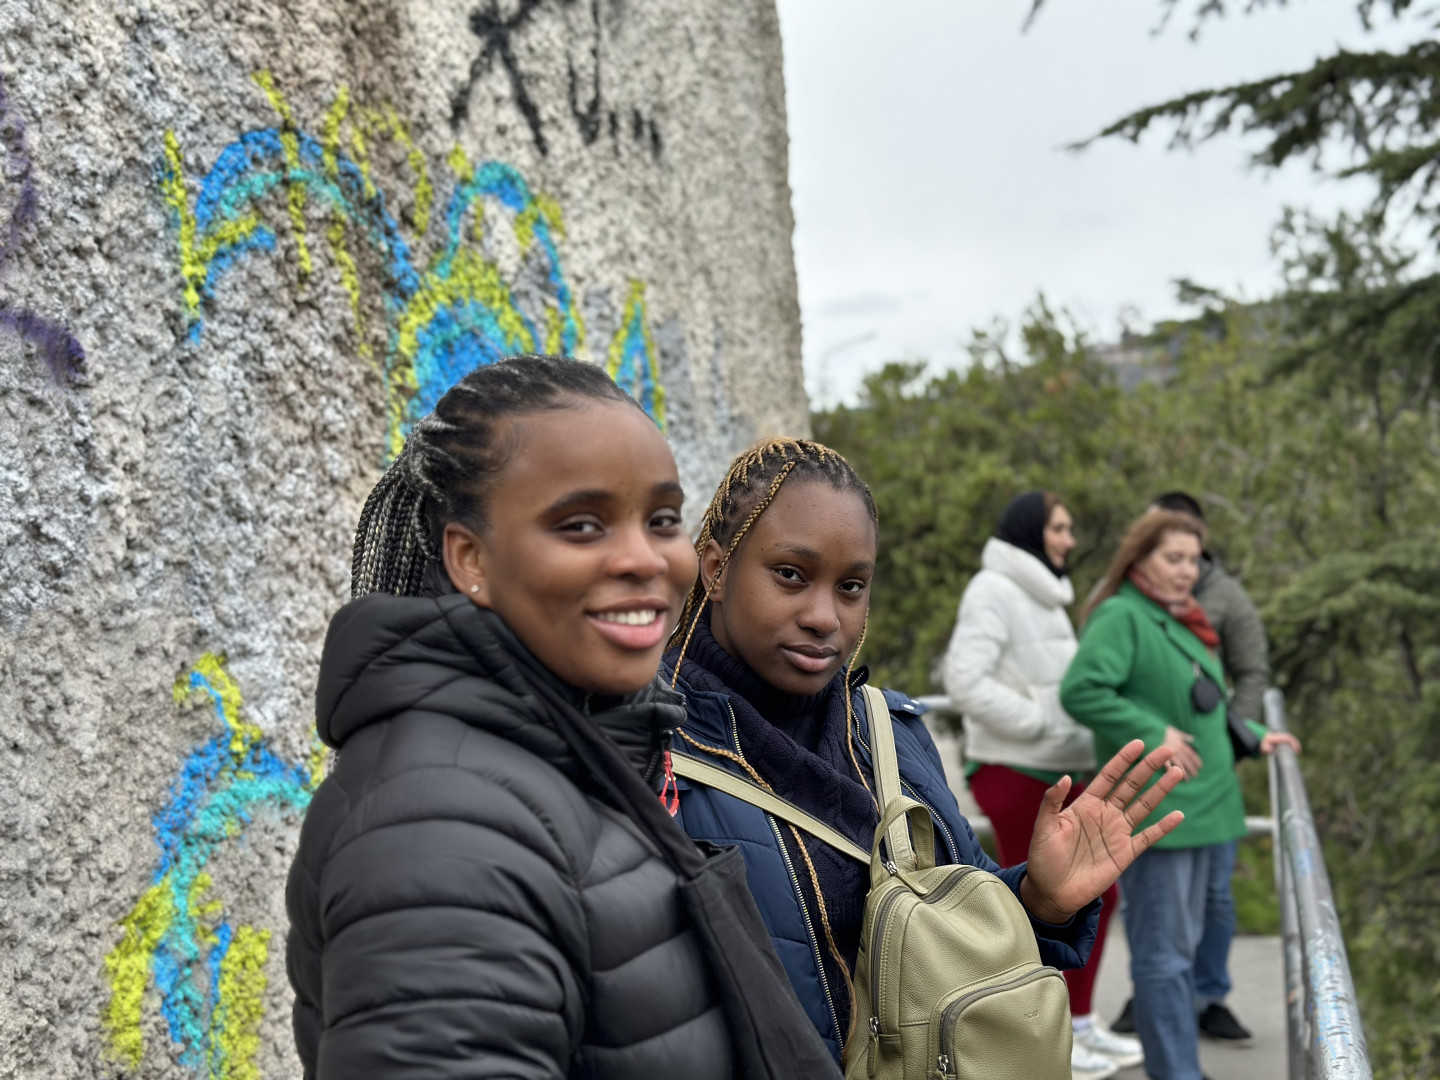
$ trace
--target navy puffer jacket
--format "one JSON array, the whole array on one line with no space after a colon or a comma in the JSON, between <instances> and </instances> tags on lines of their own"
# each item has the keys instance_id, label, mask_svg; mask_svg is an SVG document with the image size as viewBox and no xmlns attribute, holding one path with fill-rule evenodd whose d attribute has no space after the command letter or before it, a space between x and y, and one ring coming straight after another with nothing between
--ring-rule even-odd
<instances>
[{"instance_id":1,"label":"navy puffer jacket","mask_svg":"<svg viewBox=\"0 0 1440 1080\"><path fill-rule=\"evenodd\" d=\"M781 841L781 833L774 817L737 798L679 778L680 810L677 819L694 839L741 846L751 888L781 960L808 1015L838 1060L844 1036L839 1029L834 997L846 989L828 985L821 963L822 937L803 901L799 877L805 868L793 866ZM977 866L1000 876L1018 896L1025 864L1002 869L982 850L946 782L943 764L921 717L925 707L903 695L886 689L904 793L930 807L943 861ZM1081 967L1088 958L1095 934L1099 907L1097 900L1060 928L1032 919L1042 962L1063 969ZM676 686L686 694L685 733L696 741L732 751L740 750L727 694L693 689L682 677ZM864 697L857 683L853 704L860 731L858 750L864 769L872 771ZM676 741L673 752L684 752L745 777L739 765Z\"/></svg>"},{"instance_id":2,"label":"navy puffer jacket","mask_svg":"<svg viewBox=\"0 0 1440 1080\"><path fill-rule=\"evenodd\" d=\"M306 1078L671 1078L730 1080L731 1038L698 941L676 889L676 873L630 819L591 794L584 769L574 760L516 659L524 651L499 618L459 596L420 599L374 594L346 605L331 622L317 693L319 731L340 757L310 806L288 885L288 969L295 992L294 1034ZM684 715L675 697L658 686L597 713L573 690L576 703L643 773L655 776L668 732Z\"/></svg>"}]
</instances>

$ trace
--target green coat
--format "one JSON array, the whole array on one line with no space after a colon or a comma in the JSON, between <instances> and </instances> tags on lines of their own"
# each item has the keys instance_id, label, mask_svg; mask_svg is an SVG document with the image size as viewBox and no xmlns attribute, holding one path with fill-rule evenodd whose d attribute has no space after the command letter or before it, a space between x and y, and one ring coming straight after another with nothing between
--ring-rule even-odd
<instances>
[{"instance_id":1,"label":"green coat","mask_svg":"<svg viewBox=\"0 0 1440 1080\"><path fill-rule=\"evenodd\" d=\"M1105 762L1132 738L1144 739L1146 753L1161 745L1168 724L1190 734L1203 765L1199 775L1181 782L1144 824L1148 826L1176 808L1185 812L1185 821L1155 846L1170 849L1200 847L1240 838L1245 834L1244 809L1222 703L1209 713L1198 713L1190 701L1196 664L1222 687L1225 680L1219 662L1194 634L1127 581L1091 614L1080 640L1079 648L1061 684L1061 704L1074 720L1094 730L1097 761Z\"/></svg>"}]
</instances>

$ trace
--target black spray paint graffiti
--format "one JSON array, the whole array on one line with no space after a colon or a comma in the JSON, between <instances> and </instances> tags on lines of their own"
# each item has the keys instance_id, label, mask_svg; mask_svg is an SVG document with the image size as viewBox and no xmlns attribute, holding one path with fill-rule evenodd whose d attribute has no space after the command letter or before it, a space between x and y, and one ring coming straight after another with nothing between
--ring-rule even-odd
<instances>
[{"instance_id":1,"label":"black spray paint graffiti","mask_svg":"<svg viewBox=\"0 0 1440 1080\"><path fill-rule=\"evenodd\" d=\"M549 147L540 113L530 92L526 76L516 58L512 40L547 0L522 0L508 16L500 13L500 0L489 0L488 6L472 11L469 28L481 41L482 49L471 65L468 81L451 98L451 127L456 132L468 118L470 98L477 80L492 70L497 60L506 71L517 108L525 119L540 155L548 155ZM599 0L591 0L590 8L593 36L590 48L589 100L582 106L580 99L581 78L572 55L567 57L568 105L584 145L593 145L607 125L612 142L618 145L622 124L622 110L607 104L602 87L602 45L604 34ZM647 145L653 158L659 160L663 150L663 138L653 117L648 118L637 108L632 108L629 127L634 141ZM576 0L558 0L563 4L573 4Z\"/></svg>"},{"instance_id":2,"label":"black spray paint graffiti","mask_svg":"<svg viewBox=\"0 0 1440 1080\"><path fill-rule=\"evenodd\" d=\"M507 17L501 17L498 0L490 0L488 7L475 9L470 16L470 30L484 43L481 52L472 63L467 83L452 97L451 127L457 131L468 117L469 101L474 85L482 75L491 70L497 57L507 73L516 103L528 125L536 145L542 155L548 155L548 147L539 113L520 70L511 43L511 35L527 22L542 0L522 0L517 9Z\"/></svg>"},{"instance_id":3,"label":"black spray paint graffiti","mask_svg":"<svg viewBox=\"0 0 1440 1080\"><path fill-rule=\"evenodd\" d=\"M3 155L3 170L0 174L0 191L14 189L14 204L8 221L0 232L0 282L10 259L18 247L24 230L34 221L38 207L38 194L33 175L32 163L25 145L25 133L22 118L12 108L3 81L0 77L0 151ZM46 361L56 381L71 382L79 375L85 360L84 348L65 327L24 309L9 307L0 293L0 328L32 343Z\"/></svg>"},{"instance_id":4,"label":"black spray paint graffiti","mask_svg":"<svg viewBox=\"0 0 1440 1080\"><path fill-rule=\"evenodd\" d=\"M606 110L601 82L602 63L601 48L604 34L600 14L600 0L591 0L591 14L594 34L590 51L591 59L590 100L582 110L578 98L579 79L573 57L567 57L569 107L585 145L593 145L600 133L602 115L608 116L608 128L612 143L618 143L621 124L619 112L613 108ZM647 119L637 107L631 111L631 135L636 142L648 142L652 156L658 161L663 149L663 143L658 127L653 118Z\"/></svg>"}]
</instances>

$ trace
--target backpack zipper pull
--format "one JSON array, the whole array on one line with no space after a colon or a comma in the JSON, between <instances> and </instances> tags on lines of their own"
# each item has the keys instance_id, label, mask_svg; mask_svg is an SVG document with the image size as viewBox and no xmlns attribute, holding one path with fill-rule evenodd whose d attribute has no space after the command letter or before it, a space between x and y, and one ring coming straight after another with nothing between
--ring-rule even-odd
<instances>
[{"instance_id":1,"label":"backpack zipper pull","mask_svg":"<svg viewBox=\"0 0 1440 1080\"><path fill-rule=\"evenodd\" d=\"M948 1056L944 1054L939 1054L937 1061L937 1067L939 1075L942 1080L952 1075L949 1070L950 1062Z\"/></svg>"},{"instance_id":2,"label":"backpack zipper pull","mask_svg":"<svg viewBox=\"0 0 1440 1080\"><path fill-rule=\"evenodd\" d=\"M874 1077L878 1066L878 1054L880 1030L880 1024L878 1016L870 1016L869 1021L869 1030L870 1034L867 1059L867 1070L869 1076Z\"/></svg>"}]
</instances>

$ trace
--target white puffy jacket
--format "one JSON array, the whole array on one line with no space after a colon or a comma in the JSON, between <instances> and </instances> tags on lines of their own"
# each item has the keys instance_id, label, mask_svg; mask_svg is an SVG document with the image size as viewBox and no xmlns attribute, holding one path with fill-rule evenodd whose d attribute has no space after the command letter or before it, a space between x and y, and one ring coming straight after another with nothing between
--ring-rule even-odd
<instances>
[{"instance_id":1,"label":"white puffy jacket","mask_svg":"<svg viewBox=\"0 0 1440 1080\"><path fill-rule=\"evenodd\" d=\"M1095 768L1092 732L1071 719L1059 703L1059 686L1078 645L1066 608L1075 596L1069 577L1057 578L1039 558L1009 543L991 537L982 552L982 570L973 577L962 596L957 622L945 657L944 687L963 717L967 760L1052 771L1079 772Z\"/></svg>"}]
</instances>

